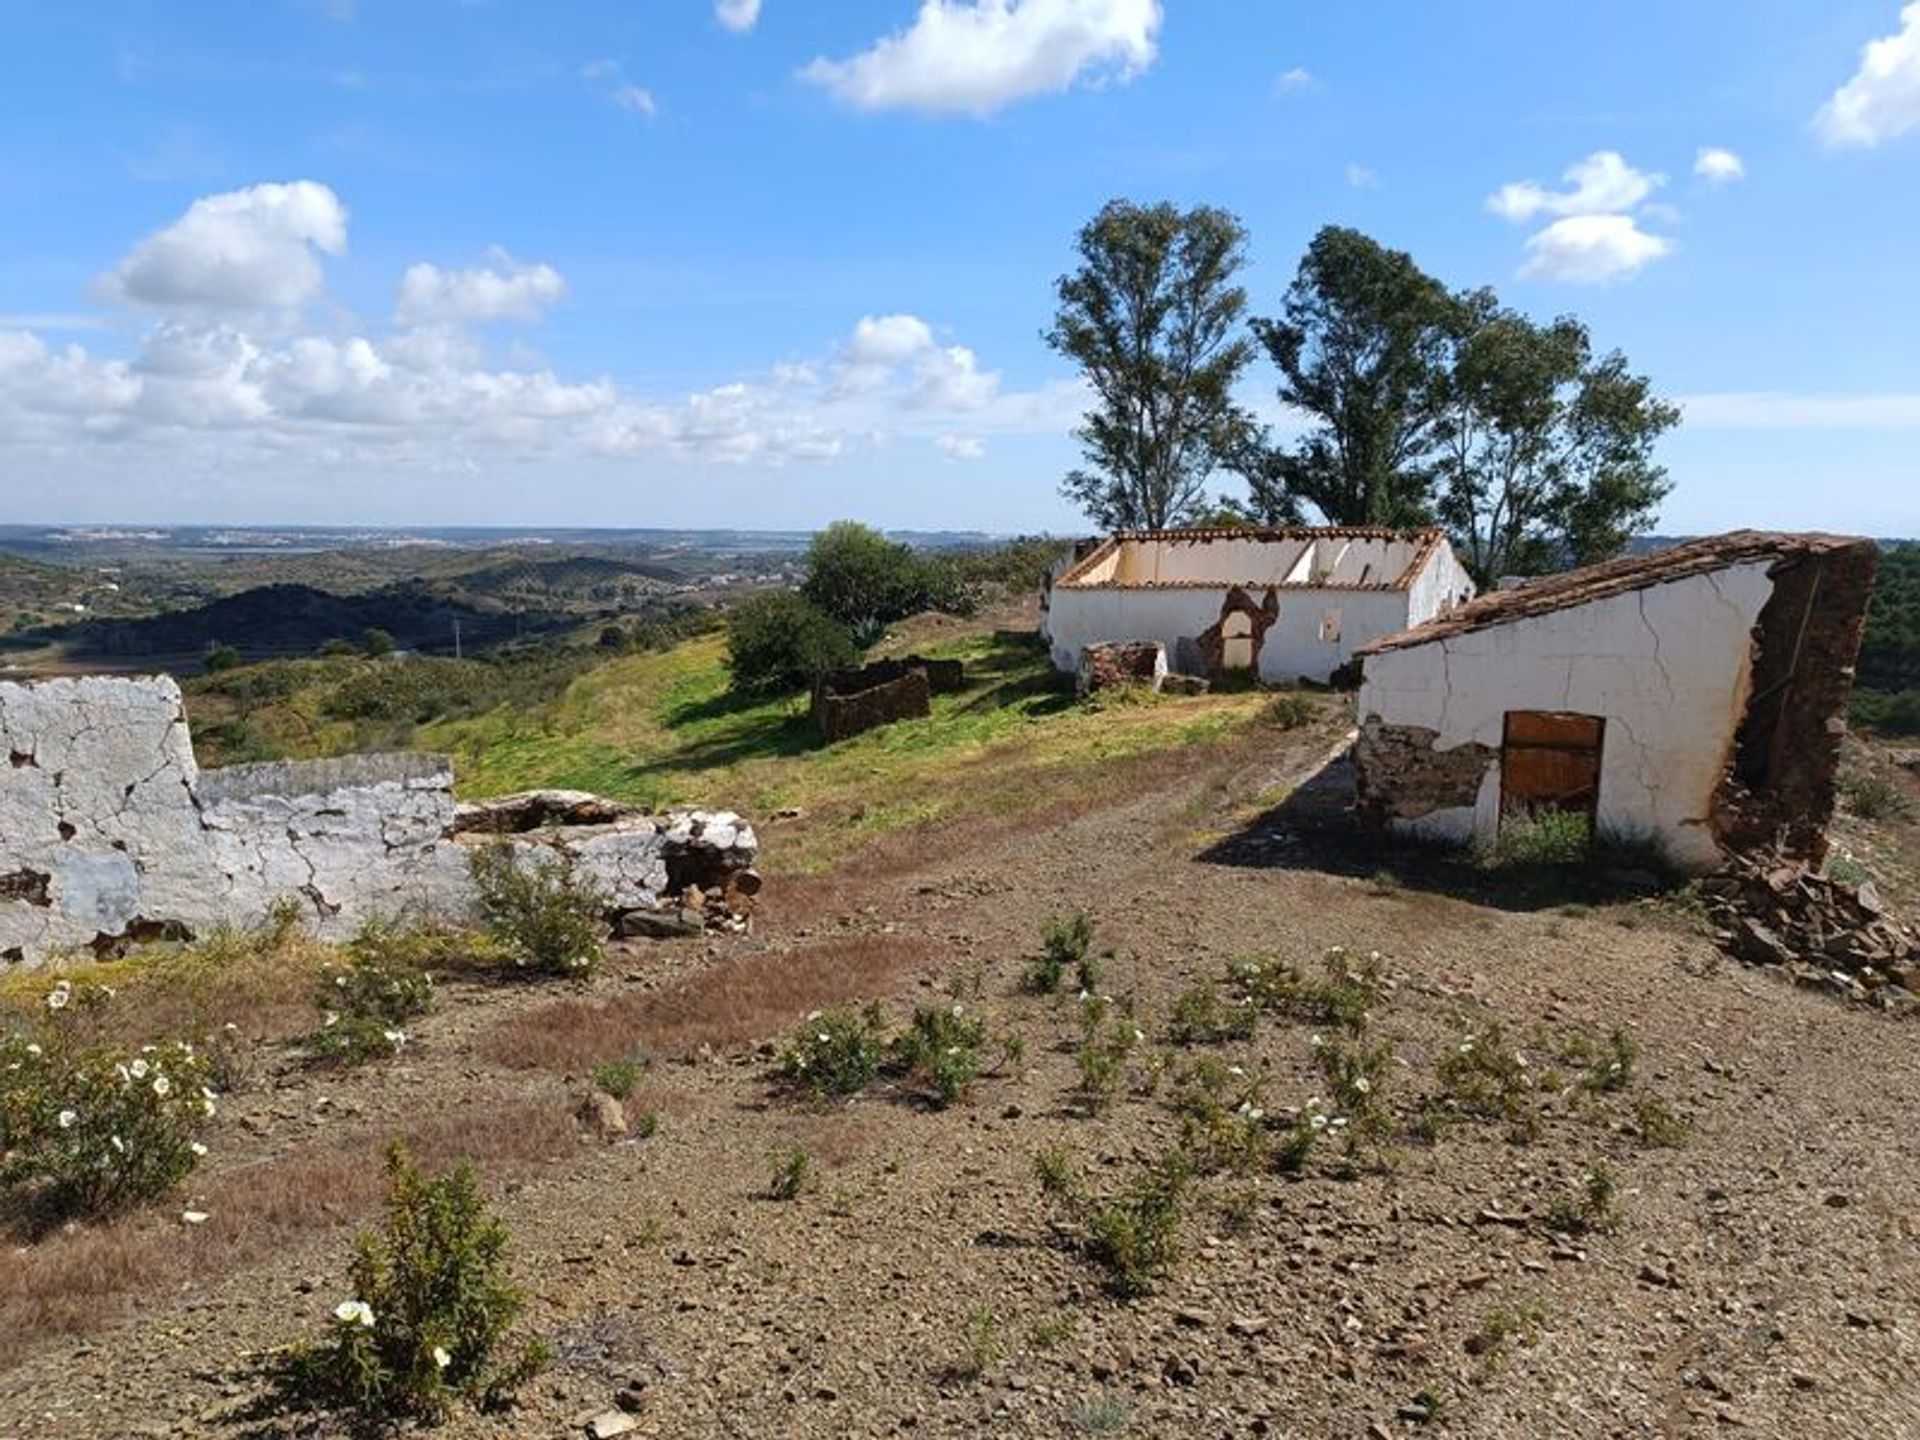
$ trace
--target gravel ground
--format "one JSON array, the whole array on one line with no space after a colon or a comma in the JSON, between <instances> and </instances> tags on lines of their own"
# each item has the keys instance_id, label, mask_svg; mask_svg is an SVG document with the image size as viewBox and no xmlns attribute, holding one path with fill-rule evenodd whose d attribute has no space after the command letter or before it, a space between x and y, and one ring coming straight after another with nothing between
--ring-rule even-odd
<instances>
[{"instance_id":1,"label":"gravel ground","mask_svg":"<svg viewBox=\"0 0 1920 1440\"><path fill-rule=\"evenodd\" d=\"M911 961L886 999L891 1014L957 998L1024 1043L1024 1058L944 1112L882 1087L848 1105L812 1110L771 1089L769 1047L657 1059L645 1085L658 1133L610 1145L556 1132L548 1159L524 1159L498 1186L535 1328L555 1345L556 1361L512 1413L456 1416L445 1436L573 1436L623 1396L645 1436L1112 1435L1904 1435L1920 1433L1920 1274L1911 1191L1920 1167L1920 1059L1910 1025L1823 999L1726 961L1672 909L1644 901L1541 909L1507 908L1318 869L1252 802L1298 775L1326 737L1268 738L1212 773L1125 795L1046 831L955 844L912 872L850 884L833 910L792 925L774 909L754 938L623 949L595 994L668 984L759 951L816 953L845 935L894 936ZM1160 1049L1173 996L1238 959L1285 953L1311 966L1328 946L1382 952L1388 983L1368 1030L1396 1050L1387 1096L1403 1128L1434 1084L1434 1062L1497 1020L1516 1038L1628 1030L1640 1055L1628 1090L1555 1107L1530 1144L1495 1123L1465 1122L1348 1166L1327 1146L1298 1174L1217 1175L1198 1182L1182 1224L1182 1258L1154 1294L1117 1299L1035 1177L1036 1152L1063 1150L1092 1190L1106 1194L1178 1136L1167 1085L1090 1116L1076 1098L1077 1000L1024 994L1018 980L1043 917L1082 905L1097 916L1108 991L1135 997L1149 1057ZM141 1296L128 1317L85 1338L40 1345L0 1380L0 1435L213 1436L344 1433L321 1421L249 1422L257 1352L315 1330L343 1292L348 1214L228 1274ZM554 993L453 987L406 1060L322 1079L290 1067L224 1109L211 1175L325 1143L367 1148L424 1117L512 1105L563 1117L580 1082L501 1065L487 1037ZM1205 1054L1267 1077L1264 1105L1277 1115L1319 1092L1310 1025L1269 1017L1252 1040L1178 1051L1175 1069ZM1569 1237L1543 1223L1554 1197L1577 1190L1597 1162L1619 1177L1614 1228ZM765 1199L774 1149L797 1143L815 1156L817 1181L794 1201ZM1638 1137L1633 1105L1654 1094L1693 1127L1685 1148L1651 1149ZM1204 857L1285 855L1274 867Z\"/></svg>"}]
</instances>

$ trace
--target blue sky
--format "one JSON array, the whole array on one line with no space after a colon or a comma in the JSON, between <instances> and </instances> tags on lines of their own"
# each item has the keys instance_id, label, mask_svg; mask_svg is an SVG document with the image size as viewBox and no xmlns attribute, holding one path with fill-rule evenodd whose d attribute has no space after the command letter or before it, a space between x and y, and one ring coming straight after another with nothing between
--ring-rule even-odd
<instances>
[{"instance_id":1,"label":"blue sky","mask_svg":"<svg viewBox=\"0 0 1920 1440\"><path fill-rule=\"evenodd\" d=\"M1576 312L1689 414L1661 451L1676 483L1662 526L1684 532L1751 524L1920 534L1920 5L1888 0L1595 3L1322 4L1204 0L666 0L528 5L497 0L14 0L0 72L0 497L8 520L806 526L848 514L891 526L1009 531L1077 526L1056 485L1074 459L1075 377L1039 340L1076 228L1111 196L1224 204L1250 227L1254 310L1272 311L1310 234L1328 222L1362 227L1454 285L1487 284L1537 315ZM1246 398L1271 395L1272 373L1255 367Z\"/></svg>"}]
</instances>

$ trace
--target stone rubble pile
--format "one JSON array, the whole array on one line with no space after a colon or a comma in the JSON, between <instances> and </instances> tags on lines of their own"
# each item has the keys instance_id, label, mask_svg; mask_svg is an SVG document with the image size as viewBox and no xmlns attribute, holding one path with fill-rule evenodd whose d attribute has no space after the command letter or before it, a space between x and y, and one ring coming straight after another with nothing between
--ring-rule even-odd
<instances>
[{"instance_id":1,"label":"stone rubble pile","mask_svg":"<svg viewBox=\"0 0 1920 1440\"><path fill-rule=\"evenodd\" d=\"M1782 968L1795 982L1862 1002L1904 1011L1920 1008L1920 935L1890 915L1870 882L1853 885L1819 873L1806 863L1764 852L1733 857L1721 871L1701 882L1709 917L1723 946L1743 960Z\"/></svg>"},{"instance_id":2,"label":"stone rubble pile","mask_svg":"<svg viewBox=\"0 0 1920 1440\"><path fill-rule=\"evenodd\" d=\"M607 894L609 919L618 934L668 937L713 931L740 932L749 926L762 881L753 867L759 844L752 826L732 811L678 810L657 814L586 792L543 789L458 805L450 832L462 844L490 843L502 838L530 852L537 846L564 854Z\"/></svg>"}]
</instances>

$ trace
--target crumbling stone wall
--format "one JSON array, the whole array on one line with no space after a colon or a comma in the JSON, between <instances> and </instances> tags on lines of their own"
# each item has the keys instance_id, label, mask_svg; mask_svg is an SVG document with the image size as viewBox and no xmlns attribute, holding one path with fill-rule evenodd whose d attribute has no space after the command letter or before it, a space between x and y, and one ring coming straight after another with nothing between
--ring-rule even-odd
<instances>
[{"instance_id":1,"label":"crumbling stone wall","mask_svg":"<svg viewBox=\"0 0 1920 1440\"><path fill-rule=\"evenodd\" d=\"M1439 811L1473 808L1490 769L1498 763L1498 751L1481 743L1466 742L1441 749L1439 732L1423 726L1386 724L1377 715L1368 717L1361 727L1353 749L1356 812L1361 822L1378 827L1394 822L1416 822Z\"/></svg>"},{"instance_id":2,"label":"crumbling stone wall","mask_svg":"<svg viewBox=\"0 0 1920 1440\"><path fill-rule=\"evenodd\" d=\"M609 918L686 903L689 891L725 910L758 888L750 870L758 848L752 827L731 812L681 812L655 816L593 797L552 792L456 809L451 763L444 755L378 755L197 770L179 689L170 679L87 678L0 685L0 961L31 963L76 948L108 951L131 939L201 934L219 925L254 925L284 896L299 897L319 934L342 936L370 917L423 913L462 918L474 909L467 848L478 839L499 834L530 855L543 845L564 851L609 894Z\"/></svg>"},{"instance_id":3,"label":"crumbling stone wall","mask_svg":"<svg viewBox=\"0 0 1920 1440\"><path fill-rule=\"evenodd\" d=\"M1225 627L1230 616L1245 616L1249 626L1247 637L1250 642L1250 663L1246 668L1254 675L1259 675L1261 651L1267 632L1279 620L1280 606L1277 589L1269 586L1261 602L1255 602L1247 590L1237 585L1229 587L1222 604L1219 619L1194 641L1203 675L1217 679L1226 674L1225 655L1226 642Z\"/></svg>"},{"instance_id":4,"label":"crumbling stone wall","mask_svg":"<svg viewBox=\"0 0 1920 1440\"><path fill-rule=\"evenodd\" d=\"M1082 649L1077 674L1077 690L1082 696L1107 688L1127 684L1145 685L1156 692L1161 688L1169 671L1164 645L1156 641L1097 642Z\"/></svg>"},{"instance_id":5,"label":"crumbling stone wall","mask_svg":"<svg viewBox=\"0 0 1920 1440\"><path fill-rule=\"evenodd\" d=\"M1878 562L1878 548L1870 540L1785 559L1770 570L1773 589L1754 626L1752 677L1726 776L1715 799L1713 825L1722 843L1738 851L1772 846L1785 855L1818 863L1827 853L1826 829L1834 808L1848 701Z\"/></svg>"},{"instance_id":6,"label":"crumbling stone wall","mask_svg":"<svg viewBox=\"0 0 1920 1440\"><path fill-rule=\"evenodd\" d=\"M822 738L830 743L904 719L925 718L930 715L931 680L926 665L889 659L859 669L831 672L815 686L811 710L812 720Z\"/></svg>"}]
</instances>

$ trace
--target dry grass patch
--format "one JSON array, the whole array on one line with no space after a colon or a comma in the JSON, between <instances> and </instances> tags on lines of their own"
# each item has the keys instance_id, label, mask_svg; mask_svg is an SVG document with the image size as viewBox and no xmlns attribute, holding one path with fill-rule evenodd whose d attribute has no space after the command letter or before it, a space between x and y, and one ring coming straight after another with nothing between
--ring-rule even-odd
<instances>
[{"instance_id":1,"label":"dry grass patch","mask_svg":"<svg viewBox=\"0 0 1920 1440\"><path fill-rule=\"evenodd\" d=\"M289 1156L244 1164L201 1179L191 1190L194 1205L208 1216L203 1224L185 1227L171 1205L96 1227L70 1227L34 1244L0 1248L0 1367L12 1366L37 1342L88 1332L127 1316L139 1293L195 1278L215 1281L304 1238L355 1221L374 1208L385 1188L377 1141L364 1136ZM403 1133L408 1149L431 1169L468 1159L484 1173L505 1174L570 1151L579 1143L563 1099L476 1104Z\"/></svg>"},{"instance_id":2,"label":"dry grass patch","mask_svg":"<svg viewBox=\"0 0 1920 1440\"><path fill-rule=\"evenodd\" d=\"M855 935L780 952L769 951L726 958L667 990L603 1000L569 999L534 1009L503 1024L483 1044L484 1051L503 1064L583 1075L598 1064L640 1051L661 1056L684 1056L706 1047L727 1051L772 1036L812 1010L888 992L907 974L932 964L938 953L931 941L888 935Z\"/></svg>"}]
</instances>

